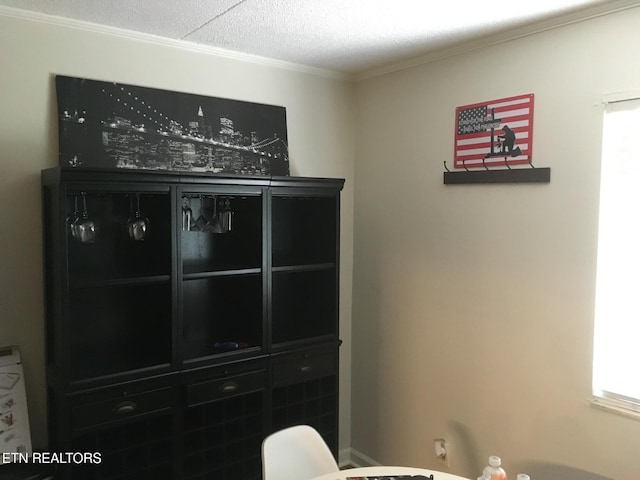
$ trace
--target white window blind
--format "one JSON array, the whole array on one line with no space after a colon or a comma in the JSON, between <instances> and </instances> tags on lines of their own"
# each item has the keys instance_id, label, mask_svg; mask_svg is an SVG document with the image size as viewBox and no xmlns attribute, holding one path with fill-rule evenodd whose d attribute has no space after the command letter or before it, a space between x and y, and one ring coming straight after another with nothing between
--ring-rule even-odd
<instances>
[{"instance_id":1,"label":"white window blind","mask_svg":"<svg viewBox=\"0 0 640 480\"><path fill-rule=\"evenodd\" d=\"M640 167L640 98L617 99L606 104L604 116L597 267L594 343L593 384L593 399L596 404L630 413L640 413Z\"/></svg>"}]
</instances>

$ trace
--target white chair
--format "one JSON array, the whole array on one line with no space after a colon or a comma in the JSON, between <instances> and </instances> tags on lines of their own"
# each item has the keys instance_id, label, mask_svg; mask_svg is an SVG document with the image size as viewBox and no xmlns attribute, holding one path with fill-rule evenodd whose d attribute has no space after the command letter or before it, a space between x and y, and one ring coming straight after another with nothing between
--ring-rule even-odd
<instances>
[{"instance_id":1,"label":"white chair","mask_svg":"<svg viewBox=\"0 0 640 480\"><path fill-rule=\"evenodd\" d=\"M317 476L340 471L337 463L325 441L315 429L307 425L297 425L272 433L263 440L262 447L263 480L309 480Z\"/></svg>"}]
</instances>

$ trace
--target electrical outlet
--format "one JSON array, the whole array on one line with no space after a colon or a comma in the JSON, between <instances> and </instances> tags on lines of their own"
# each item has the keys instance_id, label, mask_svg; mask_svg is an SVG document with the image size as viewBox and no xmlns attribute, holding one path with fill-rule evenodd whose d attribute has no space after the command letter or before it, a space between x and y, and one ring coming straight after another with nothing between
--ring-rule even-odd
<instances>
[{"instance_id":1,"label":"electrical outlet","mask_svg":"<svg viewBox=\"0 0 640 480\"><path fill-rule=\"evenodd\" d=\"M446 441L442 438L434 439L434 453L437 459L439 464L444 466L449 467L449 459L450 457L449 446Z\"/></svg>"}]
</instances>

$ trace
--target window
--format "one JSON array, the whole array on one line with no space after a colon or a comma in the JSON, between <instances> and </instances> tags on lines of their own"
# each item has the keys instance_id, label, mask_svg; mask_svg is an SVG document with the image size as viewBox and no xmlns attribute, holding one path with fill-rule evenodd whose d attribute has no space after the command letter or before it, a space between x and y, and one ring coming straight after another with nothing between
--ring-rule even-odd
<instances>
[{"instance_id":1,"label":"window","mask_svg":"<svg viewBox=\"0 0 640 480\"><path fill-rule=\"evenodd\" d=\"M595 316L593 378L593 400L595 404L640 416L640 324L640 141L640 91L638 95L610 96L605 99L606 108L604 113L597 267Z\"/></svg>"}]
</instances>

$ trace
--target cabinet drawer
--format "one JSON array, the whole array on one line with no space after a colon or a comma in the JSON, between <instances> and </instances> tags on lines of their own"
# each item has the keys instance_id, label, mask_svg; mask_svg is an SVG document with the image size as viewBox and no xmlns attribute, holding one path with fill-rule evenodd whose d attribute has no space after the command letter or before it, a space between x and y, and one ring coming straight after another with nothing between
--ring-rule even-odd
<instances>
[{"instance_id":1,"label":"cabinet drawer","mask_svg":"<svg viewBox=\"0 0 640 480\"><path fill-rule=\"evenodd\" d=\"M204 381L192 384L187 386L187 404L189 407L215 401L264 389L266 384L265 371L259 371L250 373L211 380Z\"/></svg>"},{"instance_id":2,"label":"cabinet drawer","mask_svg":"<svg viewBox=\"0 0 640 480\"><path fill-rule=\"evenodd\" d=\"M154 390L132 394L123 393L115 398L103 401L72 406L72 429L76 431L109 423L121 421L153 413L170 410L172 406L172 388L161 388Z\"/></svg>"},{"instance_id":3,"label":"cabinet drawer","mask_svg":"<svg viewBox=\"0 0 640 480\"><path fill-rule=\"evenodd\" d=\"M337 365L337 357L335 353L314 354L308 353L284 357L275 362L273 368L273 384L278 385L306 380L320 377L336 373Z\"/></svg>"}]
</instances>

